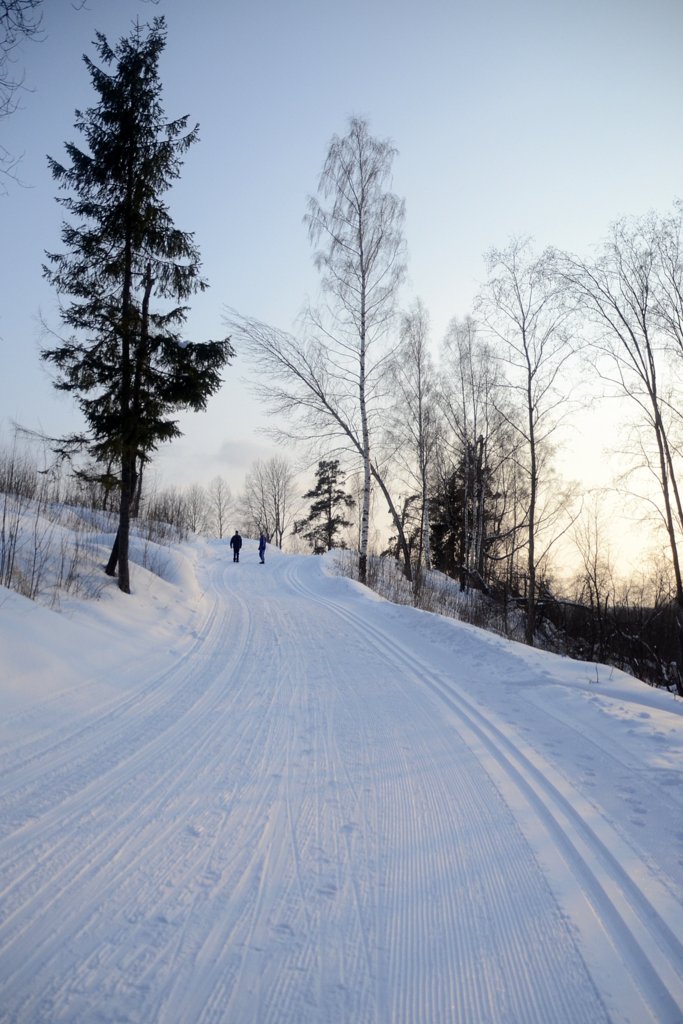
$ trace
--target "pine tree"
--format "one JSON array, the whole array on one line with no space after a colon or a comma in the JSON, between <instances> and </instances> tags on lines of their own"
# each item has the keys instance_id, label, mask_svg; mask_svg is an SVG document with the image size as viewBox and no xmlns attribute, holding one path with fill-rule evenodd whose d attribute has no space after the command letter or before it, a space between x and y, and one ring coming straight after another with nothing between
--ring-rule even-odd
<instances>
[{"instance_id":1,"label":"pine tree","mask_svg":"<svg viewBox=\"0 0 683 1024\"><path fill-rule=\"evenodd\" d=\"M308 517L296 523L294 532L301 533L310 543L314 550L330 550L336 546L336 536L340 530L353 524L343 516L343 510L350 510L355 504L354 498L344 491L345 475L340 468L338 460L320 460L316 472L317 483L314 488L303 495L304 499L312 501Z\"/></svg>"},{"instance_id":2,"label":"pine tree","mask_svg":"<svg viewBox=\"0 0 683 1024\"><path fill-rule=\"evenodd\" d=\"M119 466L120 499L119 530L106 572L114 576L118 561L119 589L129 593L128 539L131 508L140 471L159 444L181 435L172 413L182 409L202 410L221 384L220 373L234 353L229 340L197 344L183 341L179 332L187 316L186 298L206 288L193 235L176 229L162 196L179 176L182 156L198 137L198 126L188 129L188 117L166 122L162 105L158 62L166 41L165 19L157 18L148 27L139 25L112 50L103 34L96 34L96 48L101 66L83 57L99 102L93 107L76 113L76 128L82 133L88 148L66 144L70 167L48 158L54 179L72 193L58 200L73 217L62 229L63 254L47 254L50 265L43 272L58 292L72 298L62 309L62 321L76 334L55 348L44 350L41 357L58 368L57 388L74 394L88 426L83 434L66 439L66 448L85 448L93 458L107 462L113 455Z\"/></svg>"}]
</instances>

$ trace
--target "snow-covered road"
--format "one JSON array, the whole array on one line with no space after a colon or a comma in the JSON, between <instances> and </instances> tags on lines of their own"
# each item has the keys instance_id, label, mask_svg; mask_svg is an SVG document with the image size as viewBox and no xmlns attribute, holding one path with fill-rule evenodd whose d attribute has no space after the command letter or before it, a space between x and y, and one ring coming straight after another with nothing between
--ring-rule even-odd
<instances>
[{"instance_id":1,"label":"snow-covered road","mask_svg":"<svg viewBox=\"0 0 683 1024\"><path fill-rule=\"evenodd\" d=\"M332 1022L391 1024L681 1024L683 1013L683 705L622 675L529 650L448 620L382 602L349 581L325 574L323 559L270 554L264 567L249 544L237 566L219 545L198 544L192 568L200 587L180 600L171 586L149 583L145 596L109 595L99 612L87 607L66 619L10 596L0 610L0 636L8 653L0 673L3 714L0 759L0 1020L8 1022L143 1022L147 1024L294 1024ZM29 634L37 648L49 643L55 671L45 684L46 663L25 647Z\"/></svg>"}]
</instances>

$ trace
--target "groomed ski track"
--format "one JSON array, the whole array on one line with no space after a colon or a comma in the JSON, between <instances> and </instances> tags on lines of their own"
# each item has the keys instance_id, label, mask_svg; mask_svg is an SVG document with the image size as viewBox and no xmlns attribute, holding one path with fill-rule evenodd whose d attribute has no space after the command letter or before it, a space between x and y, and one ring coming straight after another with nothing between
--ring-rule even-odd
<instances>
[{"instance_id":1,"label":"groomed ski track","mask_svg":"<svg viewBox=\"0 0 683 1024\"><path fill-rule=\"evenodd\" d=\"M51 731L18 730L18 741L0 754L0 1020L4 1022L130 1022L176 1024L337 1024L679 1024L683 1019L683 918L679 892L600 804L600 791L569 777L531 735L522 698L486 704L487 690L522 679L526 664L515 648L461 626L377 600L346 580L325 576L320 559L270 555L264 567L249 550L236 566L219 546L203 570L204 596L190 634L179 635L171 647L123 662L121 692L78 719L57 715ZM570 717L533 705L534 722L547 715L549 737L579 746L593 774L617 771L621 751L605 747L602 734L577 736ZM502 664L510 666L506 679L489 678ZM672 815L682 811L672 790Z\"/></svg>"}]
</instances>

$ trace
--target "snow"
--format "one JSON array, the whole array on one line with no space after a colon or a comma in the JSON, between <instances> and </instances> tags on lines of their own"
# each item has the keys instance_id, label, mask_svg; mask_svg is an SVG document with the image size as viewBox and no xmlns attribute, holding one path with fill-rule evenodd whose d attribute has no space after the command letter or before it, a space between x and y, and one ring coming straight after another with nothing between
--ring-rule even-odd
<instances>
[{"instance_id":1,"label":"snow","mask_svg":"<svg viewBox=\"0 0 683 1024\"><path fill-rule=\"evenodd\" d=\"M196 540L163 550L163 579L135 565L131 597L107 581L99 601L65 600L60 614L7 591L0 592L0 1014L2 1022L78 1022L440 1024L674 1024L683 1020L683 703L616 671L541 653L443 617L388 603L335 573L333 557L287 556L269 548L263 567L250 540L235 565L226 543Z\"/></svg>"}]
</instances>

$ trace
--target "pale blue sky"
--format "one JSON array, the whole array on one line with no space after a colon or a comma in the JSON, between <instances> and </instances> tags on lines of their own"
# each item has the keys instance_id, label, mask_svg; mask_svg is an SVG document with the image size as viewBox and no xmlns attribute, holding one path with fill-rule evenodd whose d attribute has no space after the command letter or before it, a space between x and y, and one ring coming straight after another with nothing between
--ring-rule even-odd
<instances>
[{"instance_id":1,"label":"pale blue sky","mask_svg":"<svg viewBox=\"0 0 683 1024\"><path fill-rule=\"evenodd\" d=\"M683 0L421 0L193 0L161 0L156 6L137 0L89 0L85 9L76 11L68 0L46 0L44 42L23 48L28 86L21 111L0 124L1 139L10 151L24 153L20 174L29 187L12 186L0 202L2 228L0 326L0 420L7 430L10 419L55 434L80 425L68 398L54 393L38 360L40 312L56 326L55 297L40 277L44 249L59 251L61 214L44 155L62 158L64 141L80 141L73 129L74 109L94 100L81 58L99 29L114 43L137 17L167 16L168 42L161 66L167 116L187 114L201 125L201 140L188 154L182 179L169 199L177 226L195 232L211 289L195 300L187 334L194 339L221 336L224 305L290 329L307 297L316 295L317 279L302 218L332 135L344 133L349 114L366 116L374 133L395 142L394 190L406 199L409 276L405 304L420 295L430 312L437 346L451 317L468 313L483 272L482 252L518 233L533 235L538 242L582 251L599 242L612 219L654 208L663 213L682 192ZM220 472L237 491L252 459L266 453L267 442L254 432L264 413L246 393L249 368L239 357L206 415L183 418L186 437L165 451L158 462L164 483L206 482Z\"/></svg>"}]
</instances>

